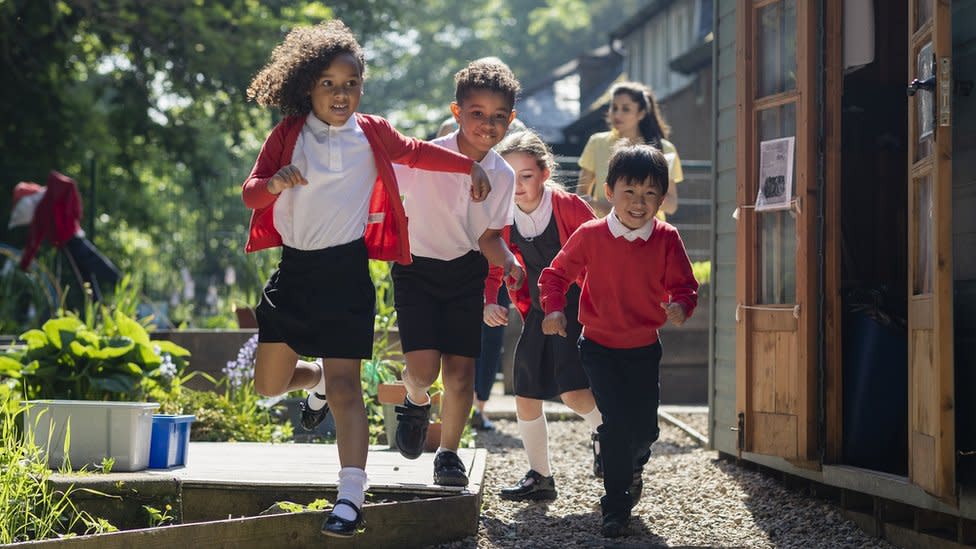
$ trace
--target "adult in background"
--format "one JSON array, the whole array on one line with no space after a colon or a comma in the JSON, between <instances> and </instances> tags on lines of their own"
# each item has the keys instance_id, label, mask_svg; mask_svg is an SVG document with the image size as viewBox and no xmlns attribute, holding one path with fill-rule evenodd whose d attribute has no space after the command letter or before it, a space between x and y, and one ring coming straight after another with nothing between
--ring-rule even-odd
<instances>
[{"instance_id":1,"label":"adult in background","mask_svg":"<svg viewBox=\"0 0 976 549\"><path fill-rule=\"evenodd\" d=\"M683 180L683 172L679 155L674 145L667 138L670 134L670 127L663 118L656 100L650 88L638 82L621 82L611 87L611 103L606 117L611 131L596 133L590 137L578 161L581 171L576 192L585 198L599 215L606 215L611 206L604 197L604 186L607 176L609 159L614 148L621 145L650 144L663 152L668 162L669 174L669 190L658 212L658 218L662 220L677 210L678 204L677 184Z\"/></svg>"}]
</instances>

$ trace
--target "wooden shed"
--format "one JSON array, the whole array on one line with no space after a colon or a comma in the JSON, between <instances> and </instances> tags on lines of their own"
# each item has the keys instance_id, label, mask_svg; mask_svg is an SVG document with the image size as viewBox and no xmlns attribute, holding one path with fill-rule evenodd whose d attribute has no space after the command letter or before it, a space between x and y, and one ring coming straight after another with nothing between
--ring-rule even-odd
<instances>
[{"instance_id":1,"label":"wooden shed","mask_svg":"<svg viewBox=\"0 0 976 549\"><path fill-rule=\"evenodd\" d=\"M714 5L714 227L709 379L711 443L719 452L866 497L878 529L885 526L884 504L903 505L915 512L934 512L957 522L951 536L971 544L976 508L976 152L976 0L717 0ZM925 526L915 515L916 531Z\"/></svg>"}]
</instances>

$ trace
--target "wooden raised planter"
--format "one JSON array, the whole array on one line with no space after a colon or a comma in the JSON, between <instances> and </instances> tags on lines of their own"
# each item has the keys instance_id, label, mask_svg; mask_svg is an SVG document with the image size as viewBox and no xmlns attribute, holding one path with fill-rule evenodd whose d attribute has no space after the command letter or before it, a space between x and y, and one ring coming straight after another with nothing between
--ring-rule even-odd
<instances>
[{"instance_id":1,"label":"wooden raised planter","mask_svg":"<svg viewBox=\"0 0 976 549\"><path fill-rule=\"evenodd\" d=\"M390 449L396 448L395 430L397 422L394 407L403 404L406 397L406 388L401 380L394 383L380 383L377 388L377 397L384 410L384 425ZM429 452L436 451L440 443L441 433L441 422L436 420L431 422L428 428L424 451ZM441 392L431 395L433 416L438 416L441 402Z\"/></svg>"}]
</instances>

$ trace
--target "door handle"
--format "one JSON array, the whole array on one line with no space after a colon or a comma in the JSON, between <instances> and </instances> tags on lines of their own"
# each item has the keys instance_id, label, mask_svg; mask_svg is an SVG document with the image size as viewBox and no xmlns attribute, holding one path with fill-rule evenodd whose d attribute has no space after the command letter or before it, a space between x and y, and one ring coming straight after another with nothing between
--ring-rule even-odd
<instances>
[{"instance_id":1,"label":"door handle","mask_svg":"<svg viewBox=\"0 0 976 549\"><path fill-rule=\"evenodd\" d=\"M914 96L919 89L927 90L931 92L934 91L936 84L936 77L933 75L922 80L914 79L908 86L906 92L908 96Z\"/></svg>"}]
</instances>

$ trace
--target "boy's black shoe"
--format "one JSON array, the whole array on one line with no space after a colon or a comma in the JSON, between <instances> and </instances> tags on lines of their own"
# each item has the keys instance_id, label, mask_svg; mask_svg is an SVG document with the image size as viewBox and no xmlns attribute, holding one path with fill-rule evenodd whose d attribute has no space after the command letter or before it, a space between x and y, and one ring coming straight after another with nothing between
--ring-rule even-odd
<instances>
[{"instance_id":1,"label":"boy's black shoe","mask_svg":"<svg viewBox=\"0 0 976 549\"><path fill-rule=\"evenodd\" d=\"M436 454L434 461L434 480L435 484L443 486L467 486L468 480L465 467L457 454L453 451L446 450Z\"/></svg>"},{"instance_id":2,"label":"boy's black shoe","mask_svg":"<svg viewBox=\"0 0 976 549\"><path fill-rule=\"evenodd\" d=\"M591 433L591 444L594 461L593 464L593 473L596 478L603 478L604 475L603 470L603 465L599 443L599 433Z\"/></svg>"},{"instance_id":3,"label":"boy's black shoe","mask_svg":"<svg viewBox=\"0 0 976 549\"><path fill-rule=\"evenodd\" d=\"M329 536L338 537L351 537L356 534L363 522L361 509L357 508L353 503L348 500L343 498L336 501L332 509L341 504L346 505L355 510L356 516L354 520L350 520L344 519L330 512L323 524L321 528L321 533Z\"/></svg>"},{"instance_id":4,"label":"boy's black shoe","mask_svg":"<svg viewBox=\"0 0 976 549\"><path fill-rule=\"evenodd\" d=\"M499 494L502 499L517 501L533 500L536 501L548 501L555 500L557 496L557 492L555 488L553 476L544 477L539 473L534 470L530 469L520 481L515 486L502 489Z\"/></svg>"},{"instance_id":5,"label":"boy's black shoe","mask_svg":"<svg viewBox=\"0 0 976 549\"><path fill-rule=\"evenodd\" d=\"M395 438L397 446L402 456L408 459L417 459L423 453L429 422L429 416L431 405L419 406L413 404L406 398L403 406L395 407L398 420Z\"/></svg>"},{"instance_id":6,"label":"boy's black shoe","mask_svg":"<svg viewBox=\"0 0 976 549\"><path fill-rule=\"evenodd\" d=\"M643 486L642 473L643 471L641 467L633 471L633 476L631 484L628 491L631 498L632 506L636 506L641 499Z\"/></svg>"},{"instance_id":7,"label":"boy's black shoe","mask_svg":"<svg viewBox=\"0 0 976 549\"><path fill-rule=\"evenodd\" d=\"M628 523L630 518L629 514L619 513L609 513L604 516L601 528L601 534L606 537L612 538L624 536L628 533Z\"/></svg>"},{"instance_id":8,"label":"boy's black shoe","mask_svg":"<svg viewBox=\"0 0 976 549\"><path fill-rule=\"evenodd\" d=\"M495 428L493 422L488 419L483 413L476 409L473 413L470 422L471 427L480 431L493 431Z\"/></svg>"},{"instance_id":9,"label":"boy's black shoe","mask_svg":"<svg viewBox=\"0 0 976 549\"><path fill-rule=\"evenodd\" d=\"M326 417L329 410L328 403L323 404L322 408L315 410L310 407L308 403L308 396L306 399L299 402L298 406L301 412L301 424L304 429L308 431L312 431L323 422ZM315 396L320 399L325 400L326 396L315 393Z\"/></svg>"}]
</instances>

